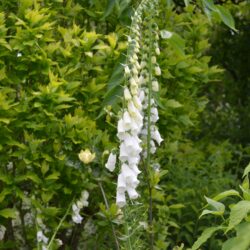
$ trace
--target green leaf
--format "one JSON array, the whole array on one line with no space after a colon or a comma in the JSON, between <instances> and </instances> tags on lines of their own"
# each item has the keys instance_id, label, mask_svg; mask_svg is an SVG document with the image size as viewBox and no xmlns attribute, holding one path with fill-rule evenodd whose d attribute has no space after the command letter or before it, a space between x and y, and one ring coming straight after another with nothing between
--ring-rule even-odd
<instances>
[{"instance_id":1,"label":"green leaf","mask_svg":"<svg viewBox=\"0 0 250 250\"><path fill-rule=\"evenodd\" d=\"M108 2L104 13L102 18L100 19L103 20L111 14L116 3L116 0L108 0Z\"/></svg>"},{"instance_id":2,"label":"green leaf","mask_svg":"<svg viewBox=\"0 0 250 250\"><path fill-rule=\"evenodd\" d=\"M232 207L230 214L229 220L229 224L227 230L228 231L230 230L239 224L247 215L250 211L250 201L246 201L244 200L237 203L237 204Z\"/></svg>"},{"instance_id":3,"label":"green leaf","mask_svg":"<svg viewBox=\"0 0 250 250\"><path fill-rule=\"evenodd\" d=\"M233 190L228 190L217 195L218 196L213 197L213 200L218 201L226 197L231 196L236 196L240 197L240 195L238 191L231 189Z\"/></svg>"},{"instance_id":4,"label":"green leaf","mask_svg":"<svg viewBox=\"0 0 250 250\"><path fill-rule=\"evenodd\" d=\"M5 198L6 196L12 193L12 190L10 189L5 188L0 194L0 202L2 202Z\"/></svg>"},{"instance_id":5,"label":"green leaf","mask_svg":"<svg viewBox=\"0 0 250 250\"><path fill-rule=\"evenodd\" d=\"M16 209L12 208L8 208L0 210L0 216L4 217L5 218L10 218L15 219L17 216Z\"/></svg>"},{"instance_id":6,"label":"green leaf","mask_svg":"<svg viewBox=\"0 0 250 250\"><path fill-rule=\"evenodd\" d=\"M182 107L182 104L181 104L177 101L173 99L169 99L171 100L167 100L166 105L167 107L176 108Z\"/></svg>"},{"instance_id":7,"label":"green leaf","mask_svg":"<svg viewBox=\"0 0 250 250\"><path fill-rule=\"evenodd\" d=\"M168 42L172 47L176 49L176 53L177 51L180 55L184 55L185 53L185 40L180 36L176 33L172 33L172 36L167 40Z\"/></svg>"},{"instance_id":8,"label":"green leaf","mask_svg":"<svg viewBox=\"0 0 250 250\"><path fill-rule=\"evenodd\" d=\"M203 211L199 218L200 218L205 215L208 214L219 215L223 215L224 211L225 211L225 207L222 203L209 198L205 196L206 201L207 199L208 204L211 208L212 209L207 209L203 210Z\"/></svg>"},{"instance_id":9,"label":"green leaf","mask_svg":"<svg viewBox=\"0 0 250 250\"><path fill-rule=\"evenodd\" d=\"M32 181L37 184L40 184L42 182L40 178L34 173L31 172L24 175L21 175L16 177L15 180L17 183L20 182L28 180L28 179Z\"/></svg>"},{"instance_id":10,"label":"green leaf","mask_svg":"<svg viewBox=\"0 0 250 250\"><path fill-rule=\"evenodd\" d=\"M207 241L214 233L215 232L222 229L221 227L211 227L206 229L205 229L202 233L200 237L196 240L191 249L191 250L195 250L199 249L201 245Z\"/></svg>"},{"instance_id":11,"label":"green leaf","mask_svg":"<svg viewBox=\"0 0 250 250\"><path fill-rule=\"evenodd\" d=\"M241 224L236 227L237 235L236 237L230 239L223 243L222 250L248 250L250 245L250 240L249 233L248 233L250 230L250 223L246 222Z\"/></svg>"},{"instance_id":12,"label":"green leaf","mask_svg":"<svg viewBox=\"0 0 250 250\"><path fill-rule=\"evenodd\" d=\"M235 23L233 18L229 10L220 5L217 5L217 11L216 11L219 15L224 24L228 26L230 28L235 31L238 31L235 28Z\"/></svg>"},{"instance_id":13,"label":"green leaf","mask_svg":"<svg viewBox=\"0 0 250 250\"><path fill-rule=\"evenodd\" d=\"M250 171L250 162L245 169L243 174L243 178L248 175L248 174Z\"/></svg>"},{"instance_id":14,"label":"green leaf","mask_svg":"<svg viewBox=\"0 0 250 250\"><path fill-rule=\"evenodd\" d=\"M213 11L217 11L217 9L215 5L213 0L202 0L202 2L205 8L206 7L208 9Z\"/></svg>"},{"instance_id":15,"label":"green leaf","mask_svg":"<svg viewBox=\"0 0 250 250\"><path fill-rule=\"evenodd\" d=\"M46 177L46 180L55 180L59 179L60 175L60 173L59 172L55 172Z\"/></svg>"}]
</instances>

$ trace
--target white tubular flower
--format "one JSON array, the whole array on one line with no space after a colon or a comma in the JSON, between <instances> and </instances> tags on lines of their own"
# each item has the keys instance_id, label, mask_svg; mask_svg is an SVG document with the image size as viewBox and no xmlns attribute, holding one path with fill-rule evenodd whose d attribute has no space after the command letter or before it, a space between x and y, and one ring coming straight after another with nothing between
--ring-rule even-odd
<instances>
[{"instance_id":1,"label":"white tubular flower","mask_svg":"<svg viewBox=\"0 0 250 250\"><path fill-rule=\"evenodd\" d=\"M157 142L158 145L160 145L163 140L158 130L156 128L151 135L153 139Z\"/></svg>"},{"instance_id":2,"label":"white tubular flower","mask_svg":"<svg viewBox=\"0 0 250 250\"><path fill-rule=\"evenodd\" d=\"M113 172L115 168L116 162L116 155L111 152L108 158L108 160L106 164L105 165L105 166L109 171Z\"/></svg>"},{"instance_id":3,"label":"white tubular flower","mask_svg":"<svg viewBox=\"0 0 250 250\"><path fill-rule=\"evenodd\" d=\"M125 192L121 192L117 191L116 196L116 203L119 208L120 206L120 208L125 206L126 205L126 201Z\"/></svg>"},{"instance_id":4,"label":"white tubular flower","mask_svg":"<svg viewBox=\"0 0 250 250\"><path fill-rule=\"evenodd\" d=\"M135 188L139 183L138 179L137 178L137 174L135 174L135 173L127 164L123 164L121 170L121 172L124 177L126 184L127 187L130 186Z\"/></svg>"},{"instance_id":5,"label":"white tubular flower","mask_svg":"<svg viewBox=\"0 0 250 250\"><path fill-rule=\"evenodd\" d=\"M129 158L129 156L126 145L124 144L126 143L121 143L120 146L120 151L119 158L121 162L124 162L128 160Z\"/></svg>"},{"instance_id":6,"label":"white tubular flower","mask_svg":"<svg viewBox=\"0 0 250 250\"><path fill-rule=\"evenodd\" d=\"M138 169L137 164L131 164L130 162L130 167L136 175L140 174L142 172Z\"/></svg>"},{"instance_id":7,"label":"white tubular flower","mask_svg":"<svg viewBox=\"0 0 250 250\"><path fill-rule=\"evenodd\" d=\"M127 187L127 191L130 199L137 199L139 195L138 194L135 189L136 188Z\"/></svg>"},{"instance_id":8,"label":"white tubular flower","mask_svg":"<svg viewBox=\"0 0 250 250\"><path fill-rule=\"evenodd\" d=\"M132 157L133 156L129 157L128 162L129 165L132 166L137 165L138 164L140 160L140 156L136 156Z\"/></svg>"},{"instance_id":9,"label":"white tubular flower","mask_svg":"<svg viewBox=\"0 0 250 250\"><path fill-rule=\"evenodd\" d=\"M145 97L145 93L142 89L139 93L139 98L142 104L143 100L144 102Z\"/></svg>"},{"instance_id":10,"label":"white tubular flower","mask_svg":"<svg viewBox=\"0 0 250 250\"><path fill-rule=\"evenodd\" d=\"M155 69L155 74L156 76L160 76L161 74L161 70L159 66L156 66Z\"/></svg>"},{"instance_id":11,"label":"white tubular flower","mask_svg":"<svg viewBox=\"0 0 250 250\"><path fill-rule=\"evenodd\" d=\"M158 113L158 111L156 107L152 107L151 110L151 120L154 124L155 123L157 122L159 118Z\"/></svg>"},{"instance_id":12,"label":"white tubular flower","mask_svg":"<svg viewBox=\"0 0 250 250\"><path fill-rule=\"evenodd\" d=\"M152 90L156 92L160 91L159 90L159 86L158 81L154 80L152 83Z\"/></svg>"},{"instance_id":13,"label":"white tubular flower","mask_svg":"<svg viewBox=\"0 0 250 250\"><path fill-rule=\"evenodd\" d=\"M117 189L118 192L120 193L124 193L126 190L126 182L124 177L122 173L121 172L118 176Z\"/></svg>"}]
</instances>

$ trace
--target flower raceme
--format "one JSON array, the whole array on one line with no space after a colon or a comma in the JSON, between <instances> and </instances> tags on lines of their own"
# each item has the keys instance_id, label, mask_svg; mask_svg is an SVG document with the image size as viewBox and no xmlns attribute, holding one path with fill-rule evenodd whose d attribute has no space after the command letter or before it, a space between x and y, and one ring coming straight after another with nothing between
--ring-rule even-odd
<instances>
[{"instance_id":1,"label":"flower raceme","mask_svg":"<svg viewBox=\"0 0 250 250\"><path fill-rule=\"evenodd\" d=\"M120 142L119 149L119 155L120 173L118 174L116 202L119 207L126 206L126 193L131 200L139 198L136 188L139 184L138 175L142 172L138 169L141 158L141 153L144 157L147 150L144 145L148 134L148 126L150 127L150 134L151 138L149 147L152 154L156 151L156 147L155 142L159 145L162 139L155 123L159 120L158 111L154 99L149 95L150 91L159 92L159 86L158 81L154 78L152 82L152 75L158 76L161 75L161 70L157 62L156 56L160 54L160 50L157 41L159 37L157 32L148 33L148 25L152 25L150 18L142 19L148 13L154 12L154 5L157 1L152 1L146 0L141 3L135 12L132 19L131 32L128 38L128 48L127 63L124 67L124 75L127 83L124 89L124 105L118 121L117 136ZM114 171L116 163L116 156L112 151L105 166L110 172ZM149 115L148 110L149 98L151 107ZM148 125L148 115L150 117L151 123ZM144 33L144 28L146 29Z\"/></svg>"}]
</instances>

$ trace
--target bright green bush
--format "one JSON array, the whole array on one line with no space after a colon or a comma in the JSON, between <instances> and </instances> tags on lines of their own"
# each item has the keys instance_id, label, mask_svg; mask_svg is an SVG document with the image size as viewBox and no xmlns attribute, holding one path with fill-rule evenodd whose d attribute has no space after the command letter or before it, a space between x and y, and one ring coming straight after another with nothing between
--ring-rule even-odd
<instances>
[{"instance_id":1,"label":"bright green bush","mask_svg":"<svg viewBox=\"0 0 250 250\"><path fill-rule=\"evenodd\" d=\"M249 154L248 148L242 149L240 145L235 145L225 136L221 136L225 123L223 119L218 119L221 130L211 129L217 122L213 106L218 95L211 86L222 77L222 70L212 63L220 64L213 52L217 53L209 40L214 28L199 5L191 5L187 6L169 1L160 1L159 14L155 20L161 32L160 46L161 52L159 63L162 70L160 94L156 96L160 112L159 128L164 141L155 158L155 168L159 170L154 173L151 180L153 187L153 231L148 226L148 199L149 195L144 175L141 176L140 199L135 203L121 210L115 205L116 176L109 173L104 167L109 152L117 146L116 132L117 118L121 106L122 86L124 82L123 65L127 51L126 36L129 32L130 18L139 1L106 1L102 0L90 1L57 1L37 0L11 1L3 0L0 5L0 224L6 228L3 240L0 240L0 249L41 249L41 245L37 244L37 231L42 230L49 239L55 236L51 249L59 249L58 239L62 240L64 249L118 249L117 241L121 249L149 249L148 234L154 235L155 249L170 249L182 243L187 247L191 246L199 234L208 224L209 219L197 220L204 203L203 195L212 196L221 190L230 187L240 172L241 163L238 159L237 152L242 155ZM89 191L88 205L81 210L83 221L77 225L72 222L72 205L80 199L82 191ZM211 5L210 12L220 17L229 27L233 26L231 16L222 8ZM221 245L223 236L218 240L212 238L210 247ZM242 107L229 112L240 112L243 108L246 115L248 110ZM238 160L239 170L230 169ZM166 37L166 32L171 32L172 37ZM80 150L87 150L79 156ZM4 229L0 226L0 236ZM227 116L226 110L221 117ZM220 13L227 13L222 18ZM211 61L211 54L215 59Z\"/></svg>"}]
</instances>

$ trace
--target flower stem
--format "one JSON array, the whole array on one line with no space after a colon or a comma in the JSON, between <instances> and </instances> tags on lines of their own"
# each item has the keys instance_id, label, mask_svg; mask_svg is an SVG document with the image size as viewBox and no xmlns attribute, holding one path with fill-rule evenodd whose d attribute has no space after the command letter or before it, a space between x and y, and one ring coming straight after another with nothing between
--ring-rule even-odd
<instances>
[{"instance_id":1,"label":"flower stem","mask_svg":"<svg viewBox=\"0 0 250 250\"><path fill-rule=\"evenodd\" d=\"M148 68L149 72L148 91L148 97L147 118L147 151L146 166L148 177L148 181L149 201L149 205L148 218L150 230L150 249L153 250L154 246L154 242L153 223L153 207L152 190L153 188L151 182L151 174L150 163L151 159L150 154L151 143L150 145L151 139L151 107L152 87L152 59L151 61L152 55L153 44L152 33L152 25L150 22L149 26L150 42L149 47L149 51Z\"/></svg>"},{"instance_id":2,"label":"flower stem","mask_svg":"<svg viewBox=\"0 0 250 250\"><path fill-rule=\"evenodd\" d=\"M120 249L119 244L118 238L117 238L114 226L112 223L113 222L109 219L110 224L112 229L114 240L115 240L116 248L118 250ZM99 180L98 184L100 188L103 198L105 203L106 209L109 209L109 205L107 199L102 185L100 181Z\"/></svg>"},{"instance_id":3,"label":"flower stem","mask_svg":"<svg viewBox=\"0 0 250 250\"><path fill-rule=\"evenodd\" d=\"M71 202L67 210L64 215L61 219L54 233L51 238L49 243L47 247L48 250L50 250L50 248L54 240L56 235L57 235L57 233L61 227L62 225L62 224L66 218L66 217L68 214L71 208L72 204L72 202Z\"/></svg>"}]
</instances>

